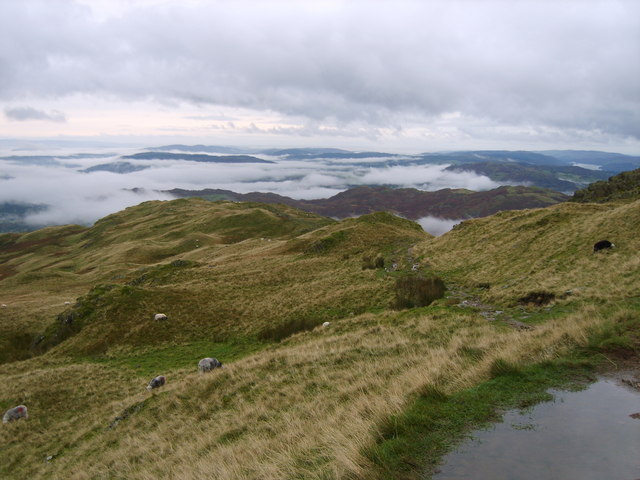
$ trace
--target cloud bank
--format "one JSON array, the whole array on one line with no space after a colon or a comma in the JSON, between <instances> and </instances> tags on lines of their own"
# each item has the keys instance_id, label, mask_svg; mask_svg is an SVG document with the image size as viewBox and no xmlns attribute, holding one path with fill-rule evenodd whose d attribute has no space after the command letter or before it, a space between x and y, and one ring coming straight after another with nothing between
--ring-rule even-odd
<instances>
[{"instance_id":1,"label":"cloud bank","mask_svg":"<svg viewBox=\"0 0 640 480\"><path fill-rule=\"evenodd\" d=\"M3 180L0 190L0 202L15 202L50 205L49 209L29 216L28 221L35 225L72 223L89 224L106 215L147 200L167 200L173 197L160 191L176 188L199 190L207 188L229 190L239 193L270 192L298 199L327 198L354 186L380 184L431 190L446 188L465 188L473 190L486 190L500 185L486 177L470 172L452 172L445 170L447 165L404 165L385 166L383 159L370 158L367 163L346 164L328 159L317 159L306 161L277 160L274 164L218 164L173 160L146 160L128 159L132 166L146 169L125 174L102 171L85 172L86 168L120 161L118 155L104 157L58 154L58 156L29 158L25 153L25 158L0 159L0 176ZM132 189L144 189L135 194Z\"/></svg>"},{"instance_id":2,"label":"cloud bank","mask_svg":"<svg viewBox=\"0 0 640 480\"><path fill-rule=\"evenodd\" d=\"M383 131L406 132L419 127L424 138L452 135L456 138L513 135L533 141L538 137L570 138L584 136L640 139L640 7L639 1L461 1L439 2L325 1L320 2L260 1L214 2L196 1L92 2L29 0L0 2L0 99L15 113L15 102L37 100L95 98L132 102L151 101L169 110L183 103L203 107L222 106L275 114L281 119L278 125L264 126L254 122L229 124L245 132L277 135L338 134L344 129L360 136L374 138Z\"/></svg>"},{"instance_id":3,"label":"cloud bank","mask_svg":"<svg viewBox=\"0 0 640 480\"><path fill-rule=\"evenodd\" d=\"M4 113L8 119L18 121L39 120L62 123L66 121L65 115L61 112L55 110L48 112L30 107L16 107L12 108L5 108Z\"/></svg>"},{"instance_id":4,"label":"cloud bank","mask_svg":"<svg viewBox=\"0 0 640 480\"><path fill-rule=\"evenodd\" d=\"M464 219L444 219L436 217L430 216L426 216L415 221L421 225L424 230L432 235L439 236L449 231L456 225L462 222Z\"/></svg>"}]
</instances>

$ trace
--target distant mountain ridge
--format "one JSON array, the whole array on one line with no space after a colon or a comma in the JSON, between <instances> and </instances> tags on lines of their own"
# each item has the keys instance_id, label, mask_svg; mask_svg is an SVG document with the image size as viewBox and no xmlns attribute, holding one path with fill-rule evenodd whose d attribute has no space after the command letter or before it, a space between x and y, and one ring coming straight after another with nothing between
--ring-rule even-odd
<instances>
[{"instance_id":1,"label":"distant mountain ridge","mask_svg":"<svg viewBox=\"0 0 640 480\"><path fill-rule=\"evenodd\" d=\"M113 173L123 174L130 173L143 170L150 168L149 166L139 165L135 165L129 162L113 162L111 163L101 164L86 168L80 171L87 173L99 171L105 171Z\"/></svg>"},{"instance_id":2,"label":"distant mountain ridge","mask_svg":"<svg viewBox=\"0 0 640 480\"><path fill-rule=\"evenodd\" d=\"M247 155L227 155L223 156L204 154L197 154L157 152L144 152L120 157L124 159L143 160L182 160L209 163L253 163L272 164L274 162Z\"/></svg>"},{"instance_id":3,"label":"distant mountain ridge","mask_svg":"<svg viewBox=\"0 0 640 480\"><path fill-rule=\"evenodd\" d=\"M240 194L228 190L208 189L197 191L174 189L164 192L179 197L201 197L213 200L245 201L283 204L323 216L335 218L346 218L381 211L387 211L414 220L428 216L453 219L487 216L502 210L517 210L529 208L540 208L566 201L569 197L561 193L536 187L506 186L491 190L478 192L462 189L444 189L433 192L423 191L411 188L393 188L382 186L362 186L349 189L327 199L307 200L298 200L276 194L255 192Z\"/></svg>"}]
</instances>

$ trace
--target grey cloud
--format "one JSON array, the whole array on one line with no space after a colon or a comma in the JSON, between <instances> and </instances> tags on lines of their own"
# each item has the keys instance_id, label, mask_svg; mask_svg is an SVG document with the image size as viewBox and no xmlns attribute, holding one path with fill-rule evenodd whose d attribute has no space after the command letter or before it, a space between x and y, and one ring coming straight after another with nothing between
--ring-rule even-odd
<instances>
[{"instance_id":1,"label":"grey cloud","mask_svg":"<svg viewBox=\"0 0 640 480\"><path fill-rule=\"evenodd\" d=\"M32 107L14 107L12 108L6 108L4 111L5 116L10 120L19 121L23 121L38 120L62 123L66 122L66 117L64 113L54 110L47 112L42 110L38 110Z\"/></svg>"},{"instance_id":2,"label":"grey cloud","mask_svg":"<svg viewBox=\"0 0 640 480\"><path fill-rule=\"evenodd\" d=\"M0 3L0 98L28 95L55 96L82 93L138 98L244 107L313 119L341 127L353 120L385 128L401 127L408 114L426 123L444 113L457 112L500 125L544 125L640 137L640 63L640 3L631 1L411 2L203 2L198 4L162 3L156 6L129 9L104 21L95 20L89 8L71 1L53 2L43 0Z\"/></svg>"}]
</instances>

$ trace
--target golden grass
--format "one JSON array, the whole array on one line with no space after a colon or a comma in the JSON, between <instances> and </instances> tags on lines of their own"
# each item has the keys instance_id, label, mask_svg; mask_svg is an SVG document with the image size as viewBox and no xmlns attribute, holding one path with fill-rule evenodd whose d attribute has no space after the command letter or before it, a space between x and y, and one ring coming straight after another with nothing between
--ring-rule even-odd
<instances>
[{"instance_id":1,"label":"golden grass","mask_svg":"<svg viewBox=\"0 0 640 480\"><path fill-rule=\"evenodd\" d=\"M363 452L380 438L383 420L402 411L415 394L430 385L450 393L487 380L497 359L519 365L557 357L573 346L587 342L587 332L623 314L640 287L637 228L640 217L640 203L621 205L564 204L542 210L503 213L490 218L471 221L441 238L425 240L413 248L413 255L462 289L490 282L483 300L511 304L530 291L574 292L557 303L571 303L572 313L550 319L531 330L517 331L498 322L487 322L478 312L445 304L409 311L380 310L391 302L393 278L361 267L361 255L372 250L404 258L412 234L402 228L341 222L295 238L249 239L231 244L212 243L171 257L198 261L198 266L175 270L141 283L140 297L99 310L95 321L79 334L40 358L0 365L0 407L28 404L31 418L0 428L0 476L11 478L124 478L309 479L370 478L372 467ZM222 334L253 335L270 324L324 312L331 317L331 326L291 336L280 343L203 376L191 369L167 368L167 386L151 394L135 372L102 365L77 363L73 355L108 337L110 352L130 351L137 344L147 348ZM97 267L94 272L58 277L54 286L46 276L55 266L45 268L32 284L40 296L10 277L1 284L15 299L0 323L0 331L12 332L12 326L35 328L63 309L61 287L67 280L71 292L117 274L124 283L149 272L144 265L115 262L136 242L128 238L107 248L103 270L97 252L77 253L79 259ZM354 230L339 250L317 255L303 254L304 246L346 228ZM594 242L608 237L618 248L595 256L590 251ZM155 324L147 313L164 310L176 324ZM14 256L16 267L45 264L31 251L22 266ZM108 425L127 408L134 413L111 429ZM129 210L120 224L132 228L135 211ZM155 209L145 222L154 222ZM465 355L471 349L479 355Z\"/></svg>"},{"instance_id":2,"label":"golden grass","mask_svg":"<svg viewBox=\"0 0 640 480\"><path fill-rule=\"evenodd\" d=\"M637 233L640 229L640 201L622 204L586 204L564 203L544 209L503 212L487 218L466 221L454 230L430 242L422 243L415 251L434 269L470 286L488 282L491 286L485 297L491 301L512 302L519 297L536 290L547 290L560 296L569 289L577 297L603 300L620 299L637 295L637 288L640 278L640 238ZM616 249L593 254L593 243L606 238L616 244Z\"/></svg>"},{"instance_id":3,"label":"golden grass","mask_svg":"<svg viewBox=\"0 0 640 480\"><path fill-rule=\"evenodd\" d=\"M487 380L492 363L499 358L515 364L553 358L568 347L585 341L585 329L603 321L594 307L586 307L565 319L552 321L532 331L518 331L496 327L475 315L442 311L414 315L403 313L368 314L334 323L334 327L296 336L278 348L255 355L206 376L181 370L172 373L164 390L154 395L146 394L140 384L109 371L97 370L98 377L106 379L100 391L89 367L59 366L24 374L4 374L0 398L15 397L20 390L31 390L32 420L2 431L1 444L33 446L22 453L30 458L21 464L23 474L73 478L149 478L161 476L178 478L263 479L366 477L369 466L361 451L378 437L377 427L384 418L401 411L413 392L428 384L450 392ZM151 396L147 406L109 431L108 424L125 408ZM479 361L473 362L460 351L465 347L485 352ZM43 396L57 396L56 409L39 409ZM44 454L63 453L49 464L41 462ZM64 411L62 398L74 405L73 412ZM19 442L8 442L7 435L18 434Z\"/></svg>"}]
</instances>

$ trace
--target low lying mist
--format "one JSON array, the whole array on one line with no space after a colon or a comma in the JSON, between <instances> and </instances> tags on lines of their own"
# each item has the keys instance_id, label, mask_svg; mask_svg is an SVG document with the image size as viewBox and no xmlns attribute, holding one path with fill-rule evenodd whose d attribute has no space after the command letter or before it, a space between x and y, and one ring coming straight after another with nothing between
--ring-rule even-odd
<instances>
[{"instance_id":1,"label":"low lying mist","mask_svg":"<svg viewBox=\"0 0 640 480\"><path fill-rule=\"evenodd\" d=\"M449 231L456 225L465 220L463 219L444 219L436 217L430 216L426 216L415 221L421 225L424 230L428 233L435 236L439 236Z\"/></svg>"},{"instance_id":2,"label":"low lying mist","mask_svg":"<svg viewBox=\"0 0 640 480\"><path fill-rule=\"evenodd\" d=\"M24 220L32 225L77 223L90 224L104 216L148 200L168 200L174 197L161 192L175 188L198 190L207 188L228 190L239 193L268 192L299 199L307 200L330 197L355 186L366 185L384 185L425 190L438 190L444 188L464 188L475 191L496 188L499 184L482 175L471 172L454 172L445 170L448 165L416 165L407 160L407 165L389 165L384 158L359 159L354 163L337 162L333 159L288 160L266 155L254 155L276 162L271 164L253 163L204 163L185 160L147 159L127 159L127 171L108 171L109 166L116 168L122 160L121 156L131 154L133 150L83 153L71 150L59 149L53 152L33 151L10 151L0 152L0 202L20 202L28 204L46 204L50 208L27 216ZM420 221L428 232L440 235L458 221L435 219Z\"/></svg>"}]
</instances>

